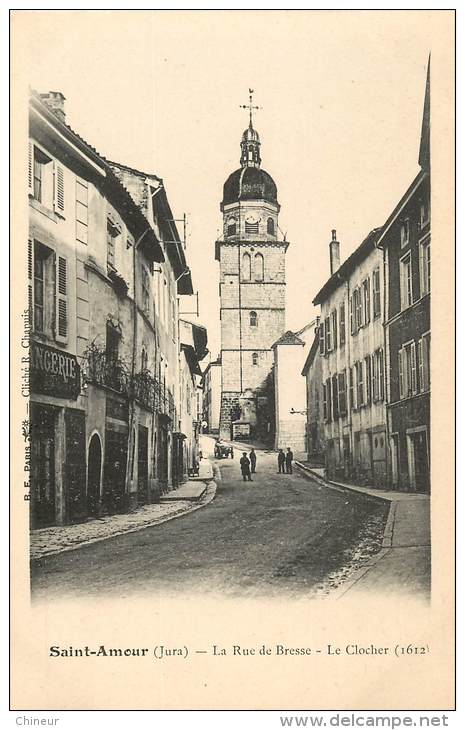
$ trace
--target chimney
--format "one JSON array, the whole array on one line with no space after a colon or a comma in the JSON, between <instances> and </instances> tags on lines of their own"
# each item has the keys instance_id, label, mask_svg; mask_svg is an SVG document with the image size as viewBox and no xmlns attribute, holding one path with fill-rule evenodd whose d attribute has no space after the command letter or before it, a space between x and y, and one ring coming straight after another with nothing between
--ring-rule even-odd
<instances>
[{"instance_id":1,"label":"chimney","mask_svg":"<svg viewBox=\"0 0 465 730\"><path fill-rule=\"evenodd\" d=\"M51 111L59 118L61 122L65 123L65 113L64 106L65 98L63 94L60 92L51 91L47 93L41 93L40 96L42 100Z\"/></svg>"},{"instance_id":2,"label":"chimney","mask_svg":"<svg viewBox=\"0 0 465 730\"><path fill-rule=\"evenodd\" d=\"M332 228L332 239L329 245L330 253L330 274L332 275L339 269L340 265L340 243L336 239L336 230Z\"/></svg>"}]
</instances>

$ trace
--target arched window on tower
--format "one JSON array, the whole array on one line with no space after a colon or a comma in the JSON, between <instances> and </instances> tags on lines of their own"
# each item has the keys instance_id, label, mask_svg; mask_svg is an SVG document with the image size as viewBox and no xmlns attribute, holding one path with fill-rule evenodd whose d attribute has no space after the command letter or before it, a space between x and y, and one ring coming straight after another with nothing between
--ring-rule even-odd
<instances>
[{"instance_id":1,"label":"arched window on tower","mask_svg":"<svg viewBox=\"0 0 465 730\"><path fill-rule=\"evenodd\" d=\"M253 145L249 145L248 150L248 157L249 161L254 161L254 150Z\"/></svg>"},{"instance_id":2,"label":"arched window on tower","mask_svg":"<svg viewBox=\"0 0 465 730\"><path fill-rule=\"evenodd\" d=\"M250 325L251 326L256 327L257 325L257 313L256 311L252 311L251 310L249 319Z\"/></svg>"},{"instance_id":3,"label":"arched window on tower","mask_svg":"<svg viewBox=\"0 0 465 730\"><path fill-rule=\"evenodd\" d=\"M275 227L273 218L269 217L267 221L267 233L271 235L275 235Z\"/></svg>"},{"instance_id":4,"label":"arched window on tower","mask_svg":"<svg viewBox=\"0 0 465 730\"><path fill-rule=\"evenodd\" d=\"M228 219L227 226L227 237L231 236L236 235L236 219L233 217Z\"/></svg>"},{"instance_id":5,"label":"arched window on tower","mask_svg":"<svg viewBox=\"0 0 465 730\"><path fill-rule=\"evenodd\" d=\"M264 281L264 256L260 253L256 253L255 258L254 267L255 281Z\"/></svg>"},{"instance_id":6,"label":"arched window on tower","mask_svg":"<svg viewBox=\"0 0 465 730\"><path fill-rule=\"evenodd\" d=\"M258 353L254 352L252 355L252 362L253 366L257 366L258 364Z\"/></svg>"},{"instance_id":7,"label":"arched window on tower","mask_svg":"<svg viewBox=\"0 0 465 730\"><path fill-rule=\"evenodd\" d=\"M242 276L243 280L248 281L251 279L251 257L247 252L243 254L242 261Z\"/></svg>"}]
</instances>

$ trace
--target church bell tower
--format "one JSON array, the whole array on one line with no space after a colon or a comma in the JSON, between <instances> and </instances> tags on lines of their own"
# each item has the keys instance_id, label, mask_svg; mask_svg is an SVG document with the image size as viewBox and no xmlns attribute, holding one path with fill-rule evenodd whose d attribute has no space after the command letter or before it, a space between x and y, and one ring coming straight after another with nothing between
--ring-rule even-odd
<instances>
[{"instance_id":1,"label":"church bell tower","mask_svg":"<svg viewBox=\"0 0 465 730\"><path fill-rule=\"evenodd\" d=\"M220 436L229 440L232 436L232 423L243 433L262 440L271 435L273 406L270 399L273 358L272 344L285 332L285 255L289 244L278 235L278 217L280 209L275 181L261 166L260 136L253 126L252 110L257 108L252 105L252 91L249 93L249 126L242 134L240 165L225 181L220 209L223 215L223 236L215 243L215 256L220 266L220 304L222 383L220 418Z\"/></svg>"}]
</instances>

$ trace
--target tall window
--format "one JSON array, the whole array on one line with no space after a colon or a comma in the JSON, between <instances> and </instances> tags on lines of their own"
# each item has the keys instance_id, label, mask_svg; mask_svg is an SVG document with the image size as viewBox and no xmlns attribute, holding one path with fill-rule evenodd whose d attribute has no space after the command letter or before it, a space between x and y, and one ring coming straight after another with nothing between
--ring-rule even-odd
<instances>
[{"instance_id":1,"label":"tall window","mask_svg":"<svg viewBox=\"0 0 465 730\"><path fill-rule=\"evenodd\" d=\"M119 349L119 345L121 336L117 328L113 326L110 322L107 322L106 329L106 356L108 361L114 362L118 359Z\"/></svg>"},{"instance_id":2,"label":"tall window","mask_svg":"<svg viewBox=\"0 0 465 730\"><path fill-rule=\"evenodd\" d=\"M332 342L332 348L336 350L337 344L337 310L333 310L333 311L331 315L331 330L332 334L331 338Z\"/></svg>"},{"instance_id":3,"label":"tall window","mask_svg":"<svg viewBox=\"0 0 465 730\"><path fill-rule=\"evenodd\" d=\"M373 289L373 318L376 319L381 313L381 303L380 280L380 269L378 268L373 271L372 279Z\"/></svg>"},{"instance_id":4,"label":"tall window","mask_svg":"<svg viewBox=\"0 0 465 730\"><path fill-rule=\"evenodd\" d=\"M404 399L416 394L417 390L417 374L416 351L416 347L415 342L411 342L404 345L399 351L398 355L399 377L399 395L400 399Z\"/></svg>"},{"instance_id":5,"label":"tall window","mask_svg":"<svg viewBox=\"0 0 465 730\"><path fill-rule=\"evenodd\" d=\"M258 364L258 353L254 352L252 355L252 362L253 366L257 366Z\"/></svg>"},{"instance_id":6,"label":"tall window","mask_svg":"<svg viewBox=\"0 0 465 730\"><path fill-rule=\"evenodd\" d=\"M324 322L325 326L325 352L327 353L331 351L332 349L332 339L331 334L330 317L326 317Z\"/></svg>"},{"instance_id":7,"label":"tall window","mask_svg":"<svg viewBox=\"0 0 465 730\"><path fill-rule=\"evenodd\" d=\"M358 361L355 366L356 370L356 381L357 403L358 408L364 405L365 400L364 399L364 391L363 368L363 361Z\"/></svg>"},{"instance_id":8,"label":"tall window","mask_svg":"<svg viewBox=\"0 0 465 730\"><path fill-rule=\"evenodd\" d=\"M429 221L429 205L427 201L425 201L421 203L420 208L420 227L423 228Z\"/></svg>"},{"instance_id":9,"label":"tall window","mask_svg":"<svg viewBox=\"0 0 465 730\"><path fill-rule=\"evenodd\" d=\"M363 308L362 315L362 320L363 324L368 324L370 321L371 308L370 297L370 279L366 278L362 284L363 299L362 308Z\"/></svg>"},{"instance_id":10,"label":"tall window","mask_svg":"<svg viewBox=\"0 0 465 730\"><path fill-rule=\"evenodd\" d=\"M264 281L264 257L260 252L255 255L254 267L255 271L255 281Z\"/></svg>"},{"instance_id":11,"label":"tall window","mask_svg":"<svg viewBox=\"0 0 465 730\"><path fill-rule=\"evenodd\" d=\"M273 218L269 217L267 221L267 233L271 235L274 235L275 233L275 227Z\"/></svg>"},{"instance_id":12,"label":"tall window","mask_svg":"<svg viewBox=\"0 0 465 730\"><path fill-rule=\"evenodd\" d=\"M319 353L324 356L325 350L325 330L324 321L320 321L318 329L319 339Z\"/></svg>"},{"instance_id":13,"label":"tall window","mask_svg":"<svg viewBox=\"0 0 465 730\"><path fill-rule=\"evenodd\" d=\"M401 309L404 309L410 306L413 302L411 256L409 252L404 258L400 260L400 279Z\"/></svg>"},{"instance_id":14,"label":"tall window","mask_svg":"<svg viewBox=\"0 0 465 730\"><path fill-rule=\"evenodd\" d=\"M366 401L367 405L370 405L372 400L372 383L371 368L371 364L372 360L370 355L365 357L365 381Z\"/></svg>"},{"instance_id":15,"label":"tall window","mask_svg":"<svg viewBox=\"0 0 465 730\"><path fill-rule=\"evenodd\" d=\"M251 279L251 257L247 252L243 254L242 261L242 276L243 280L248 281Z\"/></svg>"},{"instance_id":16,"label":"tall window","mask_svg":"<svg viewBox=\"0 0 465 730\"><path fill-rule=\"evenodd\" d=\"M331 382L331 378L326 379L326 390L327 412L327 420L330 421L332 420L332 403Z\"/></svg>"},{"instance_id":17,"label":"tall window","mask_svg":"<svg viewBox=\"0 0 465 730\"><path fill-rule=\"evenodd\" d=\"M41 243L30 239L28 243L28 297L31 314L31 322L34 330L54 339L58 342L65 343L68 337L68 282L67 259Z\"/></svg>"},{"instance_id":18,"label":"tall window","mask_svg":"<svg viewBox=\"0 0 465 730\"><path fill-rule=\"evenodd\" d=\"M418 343L418 380L420 392L427 392L430 388L430 333L425 333L420 339Z\"/></svg>"},{"instance_id":19,"label":"tall window","mask_svg":"<svg viewBox=\"0 0 465 730\"><path fill-rule=\"evenodd\" d=\"M51 192L52 177L53 171L51 158L39 149L34 146L33 157L33 195L36 200L51 207L52 197Z\"/></svg>"},{"instance_id":20,"label":"tall window","mask_svg":"<svg viewBox=\"0 0 465 730\"><path fill-rule=\"evenodd\" d=\"M371 382L372 398L373 402L384 401L384 352L383 348L379 348L372 356L371 361Z\"/></svg>"},{"instance_id":21,"label":"tall window","mask_svg":"<svg viewBox=\"0 0 465 730\"><path fill-rule=\"evenodd\" d=\"M424 296L430 292L431 282L431 270L430 247L430 240L429 238L424 241L420 242L419 249L420 286L421 296Z\"/></svg>"},{"instance_id":22,"label":"tall window","mask_svg":"<svg viewBox=\"0 0 465 730\"><path fill-rule=\"evenodd\" d=\"M400 241L401 247L406 246L409 242L410 227L410 223L408 217L401 223L400 230Z\"/></svg>"},{"instance_id":23,"label":"tall window","mask_svg":"<svg viewBox=\"0 0 465 730\"><path fill-rule=\"evenodd\" d=\"M251 311L249 317L250 326L256 327L257 325L257 312L255 311Z\"/></svg>"},{"instance_id":24,"label":"tall window","mask_svg":"<svg viewBox=\"0 0 465 730\"><path fill-rule=\"evenodd\" d=\"M346 304L342 303L339 308L339 341L340 345L345 345L346 336L345 313L345 305Z\"/></svg>"},{"instance_id":25,"label":"tall window","mask_svg":"<svg viewBox=\"0 0 465 730\"><path fill-rule=\"evenodd\" d=\"M338 383L338 375L333 375L332 378L332 395L333 417L336 421L339 417L339 406Z\"/></svg>"},{"instance_id":26,"label":"tall window","mask_svg":"<svg viewBox=\"0 0 465 730\"><path fill-rule=\"evenodd\" d=\"M322 393L323 413L323 419L326 421L328 417L327 400L327 391L326 384L322 384Z\"/></svg>"},{"instance_id":27,"label":"tall window","mask_svg":"<svg viewBox=\"0 0 465 730\"><path fill-rule=\"evenodd\" d=\"M338 375L338 397L339 401L338 405L339 409L339 415L344 416L347 412L347 407L346 384L346 376L345 371Z\"/></svg>"},{"instance_id":28,"label":"tall window","mask_svg":"<svg viewBox=\"0 0 465 730\"><path fill-rule=\"evenodd\" d=\"M351 299L351 330L352 334L356 334L362 326L363 322L363 311L361 291L360 288L356 288L353 292Z\"/></svg>"},{"instance_id":29,"label":"tall window","mask_svg":"<svg viewBox=\"0 0 465 730\"><path fill-rule=\"evenodd\" d=\"M349 406L351 410L355 408L354 389L354 368L350 366L349 371Z\"/></svg>"}]
</instances>

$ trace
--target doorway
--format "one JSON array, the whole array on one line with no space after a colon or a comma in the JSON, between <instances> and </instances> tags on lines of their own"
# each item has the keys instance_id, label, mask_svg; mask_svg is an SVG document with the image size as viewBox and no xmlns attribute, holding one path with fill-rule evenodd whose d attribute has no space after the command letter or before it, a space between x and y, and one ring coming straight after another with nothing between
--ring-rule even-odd
<instances>
[{"instance_id":1,"label":"doorway","mask_svg":"<svg viewBox=\"0 0 465 730\"><path fill-rule=\"evenodd\" d=\"M139 425L138 436L138 490L137 492L139 504L146 504L148 500L148 428Z\"/></svg>"},{"instance_id":2,"label":"doorway","mask_svg":"<svg viewBox=\"0 0 465 730\"><path fill-rule=\"evenodd\" d=\"M100 436L95 433L92 437L89 445L88 454L88 467L87 490L87 511L89 516L98 516L100 500L101 480L102 450Z\"/></svg>"},{"instance_id":3,"label":"doorway","mask_svg":"<svg viewBox=\"0 0 465 730\"><path fill-rule=\"evenodd\" d=\"M413 491L430 493L430 477L429 460L426 428L422 428L407 434L408 448L409 486Z\"/></svg>"},{"instance_id":4,"label":"doorway","mask_svg":"<svg viewBox=\"0 0 465 730\"><path fill-rule=\"evenodd\" d=\"M31 405L31 462L30 466L31 478L31 527L43 527L52 525L56 523L56 517L55 494L56 490L55 475L55 413L53 409L40 406Z\"/></svg>"}]
</instances>

